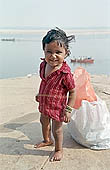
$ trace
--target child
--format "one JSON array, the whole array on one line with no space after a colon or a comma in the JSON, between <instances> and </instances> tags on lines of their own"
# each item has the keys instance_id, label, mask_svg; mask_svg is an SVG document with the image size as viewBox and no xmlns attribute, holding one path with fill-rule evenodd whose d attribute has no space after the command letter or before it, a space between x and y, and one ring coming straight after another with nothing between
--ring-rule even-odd
<instances>
[{"instance_id":1,"label":"child","mask_svg":"<svg viewBox=\"0 0 110 170\"><path fill-rule=\"evenodd\" d=\"M67 36L64 31L58 28L49 31L43 39L42 41L45 57L44 61L40 64L40 76L42 80L40 86L39 93L36 97L36 101L40 102L39 103L39 110L41 113L40 121L42 125L42 132L44 140L44 141L34 146L36 148L52 145L53 144L53 140L51 138L51 130L50 121L52 118L52 130L55 141L55 151L53 156L50 161L60 161L63 155L62 143L63 141L62 122L68 123L70 120L73 104L74 106L75 94L74 88L75 88L73 77L69 67L64 60L70 53L69 48L69 42L76 37L74 35L70 36ZM67 100L67 92L69 92L68 102Z\"/></svg>"}]
</instances>

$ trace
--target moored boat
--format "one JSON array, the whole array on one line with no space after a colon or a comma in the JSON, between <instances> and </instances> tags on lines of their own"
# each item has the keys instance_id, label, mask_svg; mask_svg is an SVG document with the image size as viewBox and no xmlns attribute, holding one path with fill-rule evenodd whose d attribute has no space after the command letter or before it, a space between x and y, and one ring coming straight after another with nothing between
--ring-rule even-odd
<instances>
[{"instance_id":1,"label":"moored boat","mask_svg":"<svg viewBox=\"0 0 110 170\"><path fill-rule=\"evenodd\" d=\"M2 38L1 41L15 41L15 38Z\"/></svg>"},{"instance_id":2,"label":"moored boat","mask_svg":"<svg viewBox=\"0 0 110 170\"><path fill-rule=\"evenodd\" d=\"M94 59L90 57L81 57L77 59L75 58L71 59L71 62L86 63L94 63Z\"/></svg>"}]
</instances>

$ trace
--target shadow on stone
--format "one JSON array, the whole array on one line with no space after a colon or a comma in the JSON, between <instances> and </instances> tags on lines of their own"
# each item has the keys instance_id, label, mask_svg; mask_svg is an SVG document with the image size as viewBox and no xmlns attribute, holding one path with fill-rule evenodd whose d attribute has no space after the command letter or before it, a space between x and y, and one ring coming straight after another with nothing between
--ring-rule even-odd
<instances>
[{"instance_id":1,"label":"shadow on stone","mask_svg":"<svg viewBox=\"0 0 110 170\"><path fill-rule=\"evenodd\" d=\"M0 131L3 133L7 133L9 137L1 137L0 140L0 154L13 155L38 155L43 156L50 155L52 151L49 150L47 150L51 148L49 146L45 148L34 149L34 144L38 143L43 140L42 139L41 126L39 122L35 122L35 120L37 120L37 116L35 115L38 113L32 113L28 114L8 122L3 125L0 125ZM64 133L63 149L64 148L82 149L86 149L85 148L75 142L72 138L68 131L67 125L63 125ZM32 122L33 120L34 122Z\"/></svg>"}]
</instances>

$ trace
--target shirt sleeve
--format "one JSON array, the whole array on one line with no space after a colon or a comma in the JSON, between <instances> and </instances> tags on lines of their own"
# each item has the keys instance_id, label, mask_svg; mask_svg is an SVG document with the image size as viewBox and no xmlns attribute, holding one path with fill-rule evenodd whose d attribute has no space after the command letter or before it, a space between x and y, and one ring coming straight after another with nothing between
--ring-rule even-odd
<instances>
[{"instance_id":1,"label":"shirt sleeve","mask_svg":"<svg viewBox=\"0 0 110 170\"><path fill-rule=\"evenodd\" d=\"M69 92L70 90L75 88L75 84L73 76L71 72L70 73L66 73L64 77L63 82L66 87Z\"/></svg>"},{"instance_id":2,"label":"shirt sleeve","mask_svg":"<svg viewBox=\"0 0 110 170\"><path fill-rule=\"evenodd\" d=\"M40 70L39 71L40 77L42 80L43 75L43 71L45 63L43 61L40 65Z\"/></svg>"}]
</instances>

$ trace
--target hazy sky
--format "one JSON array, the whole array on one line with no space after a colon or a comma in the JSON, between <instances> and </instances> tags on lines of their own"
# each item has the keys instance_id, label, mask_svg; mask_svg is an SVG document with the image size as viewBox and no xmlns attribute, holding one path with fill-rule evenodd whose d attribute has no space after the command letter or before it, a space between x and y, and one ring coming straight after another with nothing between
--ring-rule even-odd
<instances>
[{"instance_id":1,"label":"hazy sky","mask_svg":"<svg viewBox=\"0 0 110 170\"><path fill-rule=\"evenodd\" d=\"M54 26L63 27L110 27L110 0L0 0L0 27L22 27L26 26L39 27L56 27Z\"/></svg>"}]
</instances>

